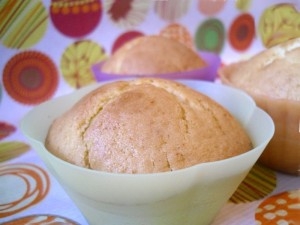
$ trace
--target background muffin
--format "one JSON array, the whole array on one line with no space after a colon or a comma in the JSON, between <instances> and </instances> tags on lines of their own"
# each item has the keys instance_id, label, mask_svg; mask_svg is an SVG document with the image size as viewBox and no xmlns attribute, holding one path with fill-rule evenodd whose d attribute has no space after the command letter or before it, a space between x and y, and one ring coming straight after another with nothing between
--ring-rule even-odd
<instances>
[{"instance_id":1,"label":"background muffin","mask_svg":"<svg viewBox=\"0 0 300 225\"><path fill-rule=\"evenodd\" d=\"M274 136L260 159L260 161L272 168L285 172L300 175L299 171L300 165L300 135L299 131L300 111L300 64L299 60L300 54L300 37L275 46L256 55L248 60L231 64L220 69L219 73L223 83L242 89L249 93L256 101L258 105L269 113L273 119L276 127Z\"/></svg>"},{"instance_id":2,"label":"background muffin","mask_svg":"<svg viewBox=\"0 0 300 225\"><path fill-rule=\"evenodd\" d=\"M246 152L252 147L251 141L239 122L226 110L213 100L198 92L179 83L169 80L144 78L130 81L117 81L101 86L87 95L62 116L56 119L49 130L45 144L48 150L62 159L74 164L92 169L120 173L149 173L169 171L185 168L199 163L220 160Z\"/></svg>"},{"instance_id":3,"label":"background muffin","mask_svg":"<svg viewBox=\"0 0 300 225\"><path fill-rule=\"evenodd\" d=\"M189 71L202 68L206 66L206 62L194 51L178 41L161 36L156 36L144 36L138 37L126 43L121 47L103 64L102 69L103 72L112 74L135 75L150 75L168 73Z\"/></svg>"}]
</instances>

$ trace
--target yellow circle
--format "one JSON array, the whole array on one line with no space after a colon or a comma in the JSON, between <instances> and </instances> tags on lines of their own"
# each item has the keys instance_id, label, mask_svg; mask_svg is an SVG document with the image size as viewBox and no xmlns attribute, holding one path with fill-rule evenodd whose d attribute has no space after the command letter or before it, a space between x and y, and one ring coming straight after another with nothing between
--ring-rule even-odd
<instances>
[{"instance_id":1,"label":"yellow circle","mask_svg":"<svg viewBox=\"0 0 300 225\"><path fill-rule=\"evenodd\" d=\"M41 1L4 1L1 6L0 21L0 38L3 45L10 48L22 49L26 49L31 47L35 44L42 38L45 33L47 29L48 21L48 14L46 9Z\"/></svg>"},{"instance_id":2,"label":"yellow circle","mask_svg":"<svg viewBox=\"0 0 300 225\"><path fill-rule=\"evenodd\" d=\"M83 86L87 85L96 81L93 74L91 70L92 65L102 61L102 60L106 59L106 55L102 47L101 47L96 43L88 40L79 41L74 43L67 48L64 52L61 58L60 64L60 68L62 72L64 78L66 82L70 85L75 88L79 88Z\"/></svg>"}]
</instances>

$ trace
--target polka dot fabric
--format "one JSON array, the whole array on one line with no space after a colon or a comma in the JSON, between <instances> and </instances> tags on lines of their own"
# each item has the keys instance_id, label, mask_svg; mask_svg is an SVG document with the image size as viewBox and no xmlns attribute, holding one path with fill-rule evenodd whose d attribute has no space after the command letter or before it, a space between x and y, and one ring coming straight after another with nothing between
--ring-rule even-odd
<instances>
[{"instance_id":1,"label":"polka dot fabric","mask_svg":"<svg viewBox=\"0 0 300 225\"><path fill-rule=\"evenodd\" d=\"M281 193L267 198L260 204L256 210L255 216L257 225L266 225L270 224L279 225L295 225L300 224L300 189L298 190L293 190Z\"/></svg>"},{"instance_id":2,"label":"polka dot fabric","mask_svg":"<svg viewBox=\"0 0 300 225\"><path fill-rule=\"evenodd\" d=\"M33 221L37 224L56 223L88 225L85 220L63 190L47 171L20 131L20 120L33 107L50 99L63 95L90 84L103 81L97 78L91 67L100 64L126 42L142 35L160 35L177 40L197 52L208 54L221 61L223 65L246 58L264 49L294 37L300 37L300 2L296 0L237 0L233 1L225 0L61 0L37 0L33 1L13 0L0 0L0 67L1 71L0 96L0 188L5 197L0 200L0 224L8 225ZM300 224L299 201L299 179L291 178L256 164L236 191L212 225L242 224L249 225L257 224L262 225L276 224L281 225ZM35 195L29 191L34 190L40 192ZM17 201L15 207L10 204ZM26 197L20 197L25 192Z\"/></svg>"}]
</instances>

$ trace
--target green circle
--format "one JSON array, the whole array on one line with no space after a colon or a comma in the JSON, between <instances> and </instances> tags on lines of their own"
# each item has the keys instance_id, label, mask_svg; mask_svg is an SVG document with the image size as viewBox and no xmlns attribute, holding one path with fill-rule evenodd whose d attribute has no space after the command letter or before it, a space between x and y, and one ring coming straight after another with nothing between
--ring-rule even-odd
<instances>
[{"instance_id":1,"label":"green circle","mask_svg":"<svg viewBox=\"0 0 300 225\"><path fill-rule=\"evenodd\" d=\"M214 18L213 19L209 19L203 22L198 28L196 32L195 41L196 46L198 50L202 50L207 51L220 53L222 50L224 45L225 39L225 31L223 23L219 20Z\"/></svg>"},{"instance_id":2,"label":"green circle","mask_svg":"<svg viewBox=\"0 0 300 225\"><path fill-rule=\"evenodd\" d=\"M205 35L205 42L206 44L208 49L214 49L215 46L218 41L218 34L213 30L208 30L206 34Z\"/></svg>"}]
</instances>

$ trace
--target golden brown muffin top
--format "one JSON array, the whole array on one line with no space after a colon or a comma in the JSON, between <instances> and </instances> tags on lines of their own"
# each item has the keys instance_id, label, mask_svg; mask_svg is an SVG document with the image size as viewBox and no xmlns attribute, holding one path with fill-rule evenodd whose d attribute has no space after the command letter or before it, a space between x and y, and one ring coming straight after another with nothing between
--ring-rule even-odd
<instances>
[{"instance_id":1,"label":"golden brown muffin top","mask_svg":"<svg viewBox=\"0 0 300 225\"><path fill-rule=\"evenodd\" d=\"M54 121L49 131L46 141L46 146L50 152L64 160L74 164L92 169L117 173L151 173L169 171L185 168L196 164L224 159L246 152L251 148L251 142L242 127L231 114L221 106L207 96L179 83L169 80L144 78L128 81L117 81L101 86L84 97L68 111Z\"/></svg>"},{"instance_id":2,"label":"golden brown muffin top","mask_svg":"<svg viewBox=\"0 0 300 225\"><path fill-rule=\"evenodd\" d=\"M122 46L103 64L102 69L103 72L112 74L129 75L150 75L167 73L180 72L203 68L206 64L197 53L183 44L173 39L160 36L141 36L143 37L138 37L126 43Z\"/></svg>"},{"instance_id":3,"label":"golden brown muffin top","mask_svg":"<svg viewBox=\"0 0 300 225\"><path fill-rule=\"evenodd\" d=\"M300 38L293 39L265 50L260 53L255 55L249 59L239 62L233 63L220 69L219 73L223 82L240 88L252 94L265 96L277 99L287 99L296 101L300 101Z\"/></svg>"}]
</instances>

